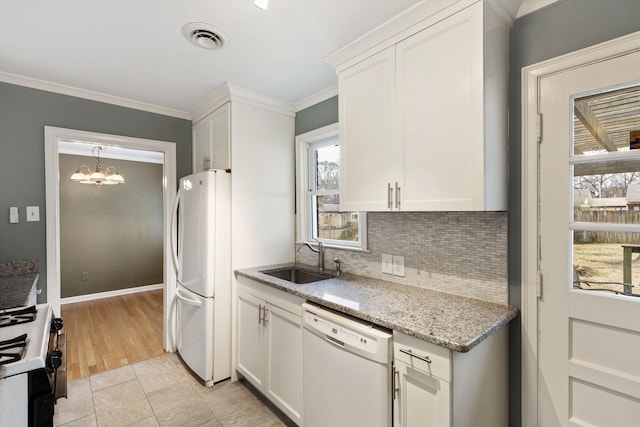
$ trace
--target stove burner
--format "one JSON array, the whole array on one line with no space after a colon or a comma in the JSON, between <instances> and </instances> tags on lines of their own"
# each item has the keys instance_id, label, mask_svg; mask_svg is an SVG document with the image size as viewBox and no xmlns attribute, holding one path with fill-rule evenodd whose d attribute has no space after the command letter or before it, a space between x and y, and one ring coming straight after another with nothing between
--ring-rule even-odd
<instances>
[{"instance_id":1,"label":"stove burner","mask_svg":"<svg viewBox=\"0 0 640 427\"><path fill-rule=\"evenodd\" d=\"M17 337L4 341L0 341L0 365L2 365L14 362L20 360L23 356L26 349L27 341L26 343L27 334L23 334ZM14 350L10 352L6 350Z\"/></svg>"},{"instance_id":2,"label":"stove burner","mask_svg":"<svg viewBox=\"0 0 640 427\"><path fill-rule=\"evenodd\" d=\"M22 308L9 310L5 310L0 313L0 327L4 327L11 326L18 324L31 322L35 320L37 314L36 305L25 308Z\"/></svg>"}]
</instances>

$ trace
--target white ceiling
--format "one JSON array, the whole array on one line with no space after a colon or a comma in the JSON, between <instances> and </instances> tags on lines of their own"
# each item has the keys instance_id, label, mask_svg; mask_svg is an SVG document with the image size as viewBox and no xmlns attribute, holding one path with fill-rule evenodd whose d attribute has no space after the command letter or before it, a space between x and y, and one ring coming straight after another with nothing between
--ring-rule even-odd
<instances>
[{"instance_id":1,"label":"white ceiling","mask_svg":"<svg viewBox=\"0 0 640 427\"><path fill-rule=\"evenodd\" d=\"M15 75L141 102L186 114L192 111L223 82L229 82L260 93L295 103L335 85L337 81L334 69L323 61L324 57L411 6L419 0L270 0L267 12L257 9L250 0L0 0L0 80L10 81ZM220 29L229 39L228 47L220 50L205 50L190 44L180 30L189 22L203 22Z\"/></svg>"}]
</instances>

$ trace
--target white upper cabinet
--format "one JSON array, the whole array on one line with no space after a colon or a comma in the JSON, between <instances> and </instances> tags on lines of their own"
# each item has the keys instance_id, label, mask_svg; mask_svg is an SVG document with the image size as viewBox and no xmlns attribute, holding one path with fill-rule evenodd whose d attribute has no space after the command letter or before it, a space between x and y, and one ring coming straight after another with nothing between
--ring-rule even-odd
<instances>
[{"instance_id":1,"label":"white upper cabinet","mask_svg":"<svg viewBox=\"0 0 640 427\"><path fill-rule=\"evenodd\" d=\"M334 54L339 77L339 114L342 157L341 172L341 209L347 211L464 211L505 210L507 206L507 145L508 21L485 1L463 1L440 10L373 47L347 59L344 52Z\"/></svg>"},{"instance_id":2,"label":"white upper cabinet","mask_svg":"<svg viewBox=\"0 0 640 427\"><path fill-rule=\"evenodd\" d=\"M340 115L339 122L341 145L340 198L342 207L352 211L378 211L388 209L391 195L388 191L388 185L395 174L394 168L396 163L392 157L396 149L392 132L393 104L395 89L395 48L389 48L349 68L339 74L339 107Z\"/></svg>"},{"instance_id":3,"label":"white upper cabinet","mask_svg":"<svg viewBox=\"0 0 640 427\"><path fill-rule=\"evenodd\" d=\"M199 121L193 127L193 169L194 173L200 172L210 169L219 169L226 170L231 168L230 149L231 136L230 111L230 102L227 102Z\"/></svg>"}]
</instances>

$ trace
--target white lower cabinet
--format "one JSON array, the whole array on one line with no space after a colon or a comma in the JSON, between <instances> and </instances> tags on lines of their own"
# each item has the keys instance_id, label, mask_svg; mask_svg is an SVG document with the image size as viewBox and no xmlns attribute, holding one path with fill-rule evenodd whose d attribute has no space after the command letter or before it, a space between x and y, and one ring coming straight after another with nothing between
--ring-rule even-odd
<instances>
[{"instance_id":1,"label":"white lower cabinet","mask_svg":"<svg viewBox=\"0 0 640 427\"><path fill-rule=\"evenodd\" d=\"M303 299L257 283L249 279L238 277L237 329L237 371L243 376L298 425L302 425L302 329L301 306Z\"/></svg>"},{"instance_id":2,"label":"white lower cabinet","mask_svg":"<svg viewBox=\"0 0 640 427\"><path fill-rule=\"evenodd\" d=\"M393 393L394 427L467 427L486 426L499 427L508 425L508 365L507 328L503 328L466 353L455 352L401 333L394 332L394 388Z\"/></svg>"}]
</instances>

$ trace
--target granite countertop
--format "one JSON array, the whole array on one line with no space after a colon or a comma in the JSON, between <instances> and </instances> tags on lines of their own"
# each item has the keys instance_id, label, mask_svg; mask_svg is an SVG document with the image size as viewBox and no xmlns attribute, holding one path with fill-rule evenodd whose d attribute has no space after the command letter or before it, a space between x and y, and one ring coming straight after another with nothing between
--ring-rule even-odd
<instances>
[{"instance_id":1,"label":"granite countertop","mask_svg":"<svg viewBox=\"0 0 640 427\"><path fill-rule=\"evenodd\" d=\"M457 352L467 352L518 315L518 310L514 307L495 303L387 281L349 274L344 274L339 277L307 284L297 284L261 273L261 271L296 265L307 270L317 271L317 268L299 264L289 263L237 270L236 274L304 298L307 300L356 317L361 319L444 347Z\"/></svg>"},{"instance_id":2,"label":"granite countertop","mask_svg":"<svg viewBox=\"0 0 640 427\"><path fill-rule=\"evenodd\" d=\"M18 307L27 305L36 290L35 286L39 275L37 274L23 274L25 275L5 276L0 276L0 309L4 309Z\"/></svg>"},{"instance_id":3,"label":"granite countertop","mask_svg":"<svg viewBox=\"0 0 640 427\"><path fill-rule=\"evenodd\" d=\"M36 284L39 277L39 262L36 260L26 260L24 261L8 261L0 262L0 309L4 309L18 307L27 305L34 295L36 291Z\"/></svg>"}]
</instances>

